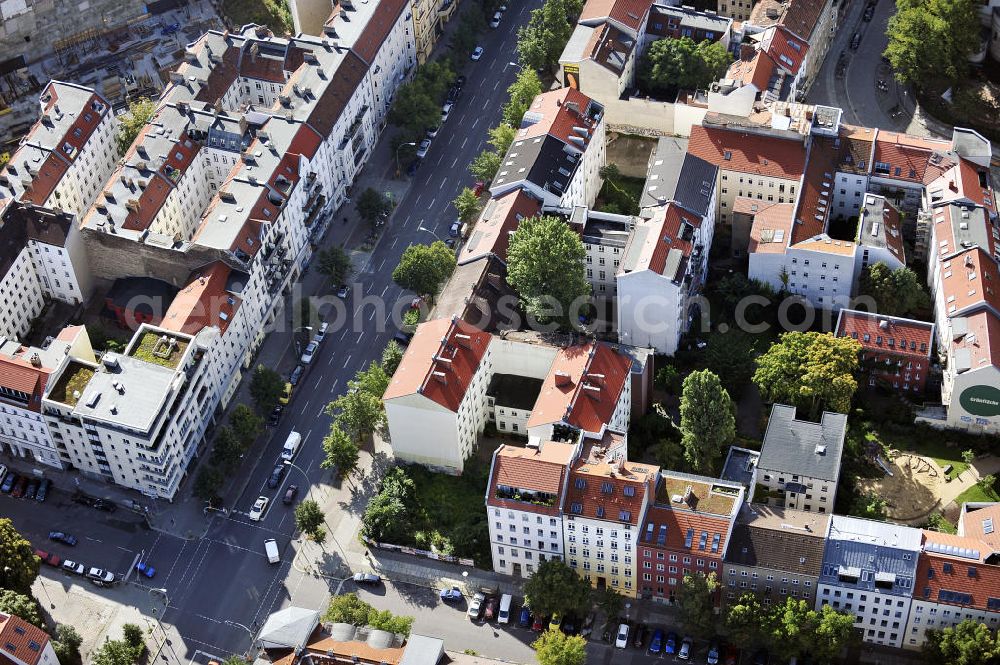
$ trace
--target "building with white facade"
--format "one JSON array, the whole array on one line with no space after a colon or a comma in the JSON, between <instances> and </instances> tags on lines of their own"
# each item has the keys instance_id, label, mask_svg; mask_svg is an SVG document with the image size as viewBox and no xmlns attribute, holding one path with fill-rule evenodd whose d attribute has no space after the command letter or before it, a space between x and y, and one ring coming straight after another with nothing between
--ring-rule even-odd
<instances>
[{"instance_id":1,"label":"building with white facade","mask_svg":"<svg viewBox=\"0 0 1000 665\"><path fill-rule=\"evenodd\" d=\"M808 56L802 63L802 67L800 89L806 89L814 79L824 61L837 27L838 6L834 0L762 0L755 5L747 17L732 16L737 20L743 20L742 29L744 37L756 35L774 26L780 26L793 36L808 44ZM729 0L729 6L735 9L742 2Z\"/></svg>"},{"instance_id":2,"label":"building with white facade","mask_svg":"<svg viewBox=\"0 0 1000 665\"><path fill-rule=\"evenodd\" d=\"M855 614L855 627L865 642L896 647L903 646L914 593L921 583L916 577L923 534L919 529L890 523L833 515L830 520L815 605L816 610L828 604L837 610Z\"/></svg>"},{"instance_id":3,"label":"building with white facade","mask_svg":"<svg viewBox=\"0 0 1000 665\"><path fill-rule=\"evenodd\" d=\"M497 197L519 188L524 189L546 207L569 208L579 205L592 206L601 187L600 169L605 165L605 129L602 105L570 87L539 94L526 112L512 144L502 159L500 168L490 187L491 196Z\"/></svg>"},{"instance_id":4,"label":"building with white facade","mask_svg":"<svg viewBox=\"0 0 1000 665\"><path fill-rule=\"evenodd\" d=\"M808 512L829 513L833 512L847 426L847 415L824 411L819 423L796 419L796 407L774 403L769 419L757 466L757 483L763 486L774 499L774 505ZM764 496L755 496L755 501L770 503Z\"/></svg>"}]
</instances>

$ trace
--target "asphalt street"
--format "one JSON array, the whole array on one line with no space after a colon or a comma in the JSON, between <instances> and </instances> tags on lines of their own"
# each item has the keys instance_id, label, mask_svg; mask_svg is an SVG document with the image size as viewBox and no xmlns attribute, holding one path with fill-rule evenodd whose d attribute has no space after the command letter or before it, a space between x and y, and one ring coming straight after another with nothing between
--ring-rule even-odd
<instances>
[{"instance_id":1,"label":"asphalt street","mask_svg":"<svg viewBox=\"0 0 1000 665\"><path fill-rule=\"evenodd\" d=\"M515 58L516 27L527 22L530 8L541 4L535 0L512 1L498 30L485 30L479 43L486 49L481 61L471 62L466 54L455 54L468 78L461 96L389 220L385 234L368 261L355 276L347 303L351 316L338 316L335 308L326 312L331 328L263 454L242 470L250 480L229 515L217 514L204 537L189 540L145 529L139 516L122 509L110 515L71 503L68 492L58 490L45 505L0 496L3 511L37 546L124 574L139 552L157 569L156 578L139 582L166 591L165 623L173 626L178 637L163 654L184 663L208 653L223 656L247 649L251 636L271 612L293 603L320 609L339 582L304 574L293 568L295 530L291 507L280 502L288 483L299 485L301 499L327 472L319 468L322 457L321 442L331 423L322 408L345 390L353 375L378 357L395 332L389 306L371 303L408 301L412 298L392 282L391 273L406 246L435 240L422 226L443 238L456 214L450 203L463 187L473 184L466 165L486 146L487 130L498 122L517 69L506 64ZM266 484L286 436L293 429L304 436L300 451L278 488L268 489ZM66 529L81 539L75 549L46 541L49 529ZM269 564L263 552L263 540L275 537L283 554L281 564ZM270 504L261 522L251 522L247 514L258 495L270 497ZM465 649L465 630L446 635L449 648ZM391 169L391 163L369 163L366 169ZM47 576L57 577L63 574L48 568ZM335 523L337 515L328 515L328 523ZM86 583L66 578L65 583Z\"/></svg>"}]
</instances>

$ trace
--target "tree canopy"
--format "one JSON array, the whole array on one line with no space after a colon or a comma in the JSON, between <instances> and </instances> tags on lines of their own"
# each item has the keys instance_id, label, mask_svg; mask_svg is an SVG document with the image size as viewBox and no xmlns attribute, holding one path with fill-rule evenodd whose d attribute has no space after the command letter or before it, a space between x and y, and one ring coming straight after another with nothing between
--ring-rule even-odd
<instances>
[{"instance_id":1,"label":"tree canopy","mask_svg":"<svg viewBox=\"0 0 1000 665\"><path fill-rule=\"evenodd\" d=\"M554 321L564 326L572 326L574 315L579 313L579 307L585 304L590 293L590 284L586 281L584 263L586 252L579 236L560 217L542 216L524 219L510 238L508 252L508 281L518 294L528 312L542 322Z\"/></svg>"},{"instance_id":2,"label":"tree canopy","mask_svg":"<svg viewBox=\"0 0 1000 665\"><path fill-rule=\"evenodd\" d=\"M493 146L497 154L502 157L506 154L516 135L516 129L517 125L511 125L506 123L502 123L496 127L490 129L488 133L489 134L488 143Z\"/></svg>"},{"instance_id":3,"label":"tree canopy","mask_svg":"<svg viewBox=\"0 0 1000 665\"><path fill-rule=\"evenodd\" d=\"M901 316L929 306L929 297L921 285L919 279L913 270L903 267L891 271L884 262L878 262L868 267L862 274L859 291L860 295L869 295L875 300L879 313L895 316Z\"/></svg>"},{"instance_id":4,"label":"tree canopy","mask_svg":"<svg viewBox=\"0 0 1000 665\"><path fill-rule=\"evenodd\" d=\"M349 592L332 598L326 611L323 616L324 622L339 623L346 623L358 626L368 626L377 629L408 636L411 632L413 617L396 615L388 611L379 611L371 605L357 597L357 593Z\"/></svg>"},{"instance_id":5,"label":"tree canopy","mask_svg":"<svg viewBox=\"0 0 1000 665\"><path fill-rule=\"evenodd\" d=\"M724 76L731 62L731 56L721 42L706 40L697 43L689 37L682 37L678 39L671 38L656 40L648 48L639 65L639 79L649 90L662 91L681 89L703 89Z\"/></svg>"},{"instance_id":6,"label":"tree canopy","mask_svg":"<svg viewBox=\"0 0 1000 665\"><path fill-rule=\"evenodd\" d=\"M296 528L316 540L322 540L316 536L324 532L323 527L325 520L324 514L318 503L314 500L310 499L305 499L296 506L294 512Z\"/></svg>"},{"instance_id":7,"label":"tree canopy","mask_svg":"<svg viewBox=\"0 0 1000 665\"><path fill-rule=\"evenodd\" d=\"M567 636L560 630L554 629L545 631L531 645L536 651L536 656L540 665L583 665L586 659L586 640L578 635Z\"/></svg>"},{"instance_id":8,"label":"tree canopy","mask_svg":"<svg viewBox=\"0 0 1000 665\"><path fill-rule=\"evenodd\" d=\"M413 79L399 87L389 115L389 121L403 130L403 139L408 142L417 141L424 136L426 129L440 125L441 119L441 104L454 77L454 73L449 63L445 60L430 60L419 66Z\"/></svg>"},{"instance_id":9,"label":"tree canopy","mask_svg":"<svg viewBox=\"0 0 1000 665\"><path fill-rule=\"evenodd\" d=\"M325 455L324 459L321 463L322 468L335 468L338 476L345 479L351 476L358 469L360 453L357 444L335 422L331 427L329 434L323 439L322 444Z\"/></svg>"},{"instance_id":10,"label":"tree canopy","mask_svg":"<svg viewBox=\"0 0 1000 665\"><path fill-rule=\"evenodd\" d=\"M966 665L995 664L1000 662L1000 640L996 631L991 629L981 622L967 619L952 627L948 627L942 630L930 629L926 634L927 638L923 648L923 654L927 662L954 665Z\"/></svg>"},{"instance_id":11,"label":"tree canopy","mask_svg":"<svg viewBox=\"0 0 1000 665\"><path fill-rule=\"evenodd\" d=\"M591 600L591 585L560 559L547 559L539 564L535 572L524 585L525 596L530 599L530 605L534 613L548 616L557 613L564 615L571 613L579 613L588 608Z\"/></svg>"},{"instance_id":12,"label":"tree canopy","mask_svg":"<svg viewBox=\"0 0 1000 665\"><path fill-rule=\"evenodd\" d=\"M316 264L318 272L331 278L334 283L344 283L351 272L352 266L350 258L346 252L339 246L332 246L332 247L321 249L317 254Z\"/></svg>"},{"instance_id":13,"label":"tree canopy","mask_svg":"<svg viewBox=\"0 0 1000 665\"><path fill-rule=\"evenodd\" d=\"M479 180L486 182L492 181L499 169L503 157L493 150L486 149L477 155L469 165L469 170L472 175Z\"/></svg>"},{"instance_id":14,"label":"tree canopy","mask_svg":"<svg viewBox=\"0 0 1000 665\"><path fill-rule=\"evenodd\" d=\"M3 563L0 573L0 588L12 590L19 593L30 595L30 589L39 572L40 560L34 555L31 543L18 532L9 518L0 518L0 559Z\"/></svg>"},{"instance_id":15,"label":"tree canopy","mask_svg":"<svg viewBox=\"0 0 1000 665\"><path fill-rule=\"evenodd\" d=\"M715 633L715 618L714 611L716 596L720 585L713 571L708 576L699 573L684 575L681 584L677 589L676 600L679 612L679 617L686 632L700 639L706 639Z\"/></svg>"},{"instance_id":16,"label":"tree canopy","mask_svg":"<svg viewBox=\"0 0 1000 665\"><path fill-rule=\"evenodd\" d=\"M582 3L578 0L546 0L542 7L533 10L528 23L518 29L517 48L520 63L527 69L539 70L550 69L556 65L560 56L574 29L576 20L582 8Z\"/></svg>"},{"instance_id":17,"label":"tree canopy","mask_svg":"<svg viewBox=\"0 0 1000 665\"><path fill-rule=\"evenodd\" d=\"M119 153L124 155L145 125L151 120L156 110L154 102L147 98L143 97L129 103L128 112L118 117L119 126L116 141Z\"/></svg>"},{"instance_id":18,"label":"tree canopy","mask_svg":"<svg viewBox=\"0 0 1000 665\"><path fill-rule=\"evenodd\" d=\"M728 605L725 620L726 628L732 642L754 648L764 646L784 661L806 654L819 663L830 663L854 637L854 616L849 613L836 611L832 606L824 605L820 611L814 610L806 601L788 597L785 602L766 607L752 594L745 594L736 603Z\"/></svg>"},{"instance_id":19,"label":"tree canopy","mask_svg":"<svg viewBox=\"0 0 1000 665\"><path fill-rule=\"evenodd\" d=\"M793 405L803 409L811 419L816 420L824 409L846 414L857 385L853 374L859 366L860 343L850 338L815 332L789 332L781 335L779 341L757 359L757 367L753 379L765 400Z\"/></svg>"},{"instance_id":20,"label":"tree canopy","mask_svg":"<svg viewBox=\"0 0 1000 665\"><path fill-rule=\"evenodd\" d=\"M68 624L58 624L53 635L53 648L61 665L78 665L81 661L80 647L82 643L82 638L74 627Z\"/></svg>"},{"instance_id":21,"label":"tree canopy","mask_svg":"<svg viewBox=\"0 0 1000 665\"><path fill-rule=\"evenodd\" d=\"M230 414L228 421L233 434L243 447L246 448L250 446L262 432L264 425L263 419L254 412L249 406L241 403L236 406Z\"/></svg>"},{"instance_id":22,"label":"tree canopy","mask_svg":"<svg viewBox=\"0 0 1000 665\"><path fill-rule=\"evenodd\" d=\"M362 517L361 535L376 541L391 542L404 539L409 529L416 499L415 495L416 487L413 481L401 467L393 467L383 476L379 491L369 502Z\"/></svg>"},{"instance_id":23,"label":"tree canopy","mask_svg":"<svg viewBox=\"0 0 1000 665\"><path fill-rule=\"evenodd\" d=\"M29 594L23 594L13 590L4 588L0 590L0 612L15 615L28 622L40 628L45 629L44 622L37 601Z\"/></svg>"},{"instance_id":24,"label":"tree canopy","mask_svg":"<svg viewBox=\"0 0 1000 665\"><path fill-rule=\"evenodd\" d=\"M359 214L363 220L370 224L374 225L378 220L379 216L386 212L390 209L390 205L383 195L373 188L369 187L362 191L357 201L356 206Z\"/></svg>"},{"instance_id":25,"label":"tree canopy","mask_svg":"<svg viewBox=\"0 0 1000 665\"><path fill-rule=\"evenodd\" d=\"M419 294L428 294L435 295L454 270L456 265L455 253L443 242L439 240L429 245L417 244L408 246L404 251L397 266L392 273L393 280L403 288Z\"/></svg>"},{"instance_id":26,"label":"tree canopy","mask_svg":"<svg viewBox=\"0 0 1000 665\"><path fill-rule=\"evenodd\" d=\"M334 418L334 422L346 433L353 437L359 445L369 436L385 427L386 423L386 415L380 395L376 396L364 390L352 390L335 399L327 405L326 412Z\"/></svg>"},{"instance_id":27,"label":"tree canopy","mask_svg":"<svg viewBox=\"0 0 1000 665\"><path fill-rule=\"evenodd\" d=\"M403 351L399 344L393 340L390 340L383 351L381 359L381 365L386 375L390 377L394 374L402 359L403 355Z\"/></svg>"},{"instance_id":28,"label":"tree canopy","mask_svg":"<svg viewBox=\"0 0 1000 665\"><path fill-rule=\"evenodd\" d=\"M721 383L718 376L708 370L693 371L684 380L680 406L682 441L685 459L695 473L712 473L714 462L721 456L723 449L735 438L735 426L734 405L728 393Z\"/></svg>"},{"instance_id":29,"label":"tree canopy","mask_svg":"<svg viewBox=\"0 0 1000 665\"><path fill-rule=\"evenodd\" d=\"M980 23L977 11L980 4L974 0L897 0L896 12L889 20L886 32L889 39L884 55L888 60L897 79L921 88L930 86L955 84L965 76L969 67L968 57L979 48Z\"/></svg>"},{"instance_id":30,"label":"tree canopy","mask_svg":"<svg viewBox=\"0 0 1000 665\"><path fill-rule=\"evenodd\" d=\"M277 371L259 364L254 371L249 388L250 394L259 412L268 414L278 405L285 386L285 379Z\"/></svg>"},{"instance_id":31,"label":"tree canopy","mask_svg":"<svg viewBox=\"0 0 1000 665\"><path fill-rule=\"evenodd\" d=\"M509 100L503 109L503 123L513 128L519 127L525 114L536 96L542 93L542 87L540 79L534 68L522 67L515 80L508 88Z\"/></svg>"},{"instance_id":32,"label":"tree canopy","mask_svg":"<svg viewBox=\"0 0 1000 665\"><path fill-rule=\"evenodd\" d=\"M479 198L471 188L465 187L452 202L457 211L459 220L464 223L472 222L478 214L480 209L480 202Z\"/></svg>"}]
</instances>

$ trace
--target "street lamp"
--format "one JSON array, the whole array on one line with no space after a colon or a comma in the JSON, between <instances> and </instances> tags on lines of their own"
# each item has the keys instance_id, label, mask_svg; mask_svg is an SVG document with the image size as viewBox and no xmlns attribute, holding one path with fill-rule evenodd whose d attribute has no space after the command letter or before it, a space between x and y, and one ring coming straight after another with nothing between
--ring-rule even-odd
<instances>
[{"instance_id":1,"label":"street lamp","mask_svg":"<svg viewBox=\"0 0 1000 665\"><path fill-rule=\"evenodd\" d=\"M440 241L444 242L444 240L435 232L428 228L423 226L419 226L418 229L420 231L426 232L432 235Z\"/></svg>"},{"instance_id":2,"label":"street lamp","mask_svg":"<svg viewBox=\"0 0 1000 665\"><path fill-rule=\"evenodd\" d=\"M226 620L224 624L231 627L237 627L242 629L246 631L250 637L250 644L247 650L243 651L244 658L245 660L250 650L253 646L254 638L254 632L248 627L240 623L230 620Z\"/></svg>"},{"instance_id":3,"label":"street lamp","mask_svg":"<svg viewBox=\"0 0 1000 665\"><path fill-rule=\"evenodd\" d=\"M518 63L514 62L508 62L506 66L510 66L517 67L519 71L523 70L524 67Z\"/></svg>"},{"instance_id":4,"label":"street lamp","mask_svg":"<svg viewBox=\"0 0 1000 665\"><path fill-rule=\"evenodd\" d=\"M395 154L396 174L397 179L400 174L399 155L399 151L402 147L407 146L414 147L418 146L416 142L408 142L402 143L396 148Z\"/></svg>"},{"instance_id":5,"label":"street lamp","mask_svg":"<svg viewBox=\"0 0 1000 665\"><path fill-rule=\"evenodd\" d=\"M156 618L157 624L163 636L163 641L159 644L153 657L154 660L162 649L167 640L166 632L161 621L161 614L155 607L150 609ZM154 592L161 594L164 599L164 606L162 614L164 615L169 605L168 590L165 588L156 588L150 587L148 590L148 594L151 598Z\"/></svg>"}]
</instances>

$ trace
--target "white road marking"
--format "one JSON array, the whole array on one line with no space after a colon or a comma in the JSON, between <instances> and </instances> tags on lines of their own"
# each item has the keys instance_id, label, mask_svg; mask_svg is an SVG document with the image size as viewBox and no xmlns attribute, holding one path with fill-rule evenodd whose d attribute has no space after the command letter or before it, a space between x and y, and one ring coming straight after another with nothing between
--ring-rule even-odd
<instances>
[{"instance_id":1,"label":"white road marking","mask_svg":"<svg viewBox=\"0 0 1000 665\"><path fill-rule=\"evenodd\" d=\"M331 393L335 389L338 382L339 382L339 378L338 378L334 380L333 384L331 384Z\"/></svg>"},{"instance_id":2,"label":"white road marking","mask_svg":"<svg viewBox=\"0 0 1000 665\"><path fill-rule=\"evenodd\" d=\"M324 413L325 408L325 404L324 406L321 406L317 415L317 419L322 417Z\"/></svg>"},{"instance_id":3,"label":"white road marking","mask_svg":"<svg viewBox=\"0 0 1000 665\"><path fill-rule=\"evenodd\" d=\"M428 207L428 209L433 209L434 206L436 202L436 197L434 197Z\"/></svg>"},{"instance_id":4,"label":"white road marking","mask_svg":"<svg viewBox=\"0 0 1000 665\"><path fill-rule=\"evenodd\" d=\"M380 272L384 266L386 258L384 256L383 258L379 265L378 270Z\"/></svg>"},{"instance_id":5,"label":"white road marking","mask_svg":"<svg viewBox=\"0 0 1000 665\"><path fill-rule=\"evenodd\" d=\"M360 332L359 335L358 339L356 343L359 344L361 340L364 335L364 332ZM346 361L344 366L346 369L346 363L347 365Z\"/></svg>"},{"instance_id":6,"label":"white road marking","mask_svg":"<svg viewBox=\"0 0 1000 665\"><path fill-rule=\"evenodd\" d=\"M394 248L396 243L398 240L398 236L394 236L392 242L390 246L390 248Z\"/></svg>"},{"instance_id":7,"label":"white road marking","mask_svg":"<svg viewBox=\"0 0 1000 665\"><path fill-rule=\"evenodd\" d=\"M496 91L500 83L500 80L498 79L495 84L493 90Z\"/></svg>"},{"instance_id":8,"label":"white road marking","mask_svg":"<svg viewBox=\"0 0 1000 665\"><path fill-rule=\"evenodd\" d=\"M310 429L302 440L304 444L308 439L311 434L312 430L313 429Z\"/></svg>"},{"instance_id":9,"label":"white road marking","mask_svg":"<svg viewBox=\"0 0 1000 665\"><path fill-rule=\"evenodd\" d=\"M331 356L328 362L328 366L332 366L333 360L337 357L333 354L331 354ZM345 332L346 334L346 329ZM342 337L343 339L343 334Z\"/></svg>"},{"instance_id":10,"label":"white road marking","mask_svg":"<svg viewBox=\"0 0 1000 665\"><path fill-rule=\"evenodd\" d=\"M368 321L372 321L374 317L375 311L375 309L373 308L370 313L369 318L368 316Z\"/></svg>"},{"instance_id":11,"label":"white road marking","mask_svg":"<svg viewBox=\"0 0 1000 665\"><path fill-rule=\"evenodd\" d=\"M447 182L447 178L443 178L441 185L439 186L439 190L443 188Z\"/></svg>"},{"instance_id":12,"label":"white road marking","mask_svg":"<svg viewBox=\"0 0 1000 665\"><path fill-rule=\"evenodd\" d=\"M384 288L381 294L381 297L384 297L387 290L388 290L389 286L388 283Z\"/></svg>"},{"instance_id":13,"label":"white road marking","mask_svg":"<svg viewBox=\"0 0 1000 665\"><path fill-rule=\"evenodd\" d=\"M468 136L466 136L463 140L462 145L461 143L460 149L464 149L465 146L468 140Z\"/></svg>"},{"instance_id":14,"label":"white road marking","mask_svg":"<svg viewBox=\"0 0 1000 665\"><path fill-rule=\"evenodd\" d=\"M351 354L348 354L347 358L345 360L343 367L346 368L351 358ZM359 342L360 340L360 335L359 336ZM362 333L360 334L362 335L364 334Z\"/></svg>"},{"instance_id":15,"label":"white road marking","mask_svg":"<svg viewBox=\"0 0 1000 665\"><path fill-rule=\"evenodd\" d=\"M415 201L415 204L419 204L420 199L422 195L423 194L418 194L418 195ZM407 217L407 221L409 218L410 217Z\"/></svg>"},{"instance_id":16,"label":"white road marking","mask_svg":"<svg viewBox=\"0 0 1000 665\"><path fill-rule=\"evenodd\" d=\"M455 168L455 167L457 164L458 159L457 156L454 160L451 168Z\"/></svg>"}]
</instances>

